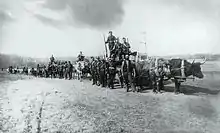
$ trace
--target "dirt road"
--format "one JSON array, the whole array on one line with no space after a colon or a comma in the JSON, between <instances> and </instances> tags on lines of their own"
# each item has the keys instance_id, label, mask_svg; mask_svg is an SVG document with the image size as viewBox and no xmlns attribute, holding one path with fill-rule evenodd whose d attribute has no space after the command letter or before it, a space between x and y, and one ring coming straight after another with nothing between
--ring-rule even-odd
<instances>
[{"instance_id":1,"label":"dirt road","mask_svg":"<svg viewBox=\"0 0 220 133\"><path fill-rule=\"evenodd\" d=\"M172 133L176 132L181 133L220 133L220 105L219 107L220 96L207 96L185 95L182 94L178 95L168 92L156 95L151 92L141 93L125 93L125 90L121 89L110 90L105 88L100 88L96 86L92 86L89 81L80 82L76 80L66 81L68 80L50 79L25 79L27 80L22 80L6 82L0 84L1 91L0 98L1 111L0 128L2 132L14 133L27 132L49 132L66 133L71 132L106 133L110 132L115 133L125 132L136 133Z\"/></svg>"}]
</instances>

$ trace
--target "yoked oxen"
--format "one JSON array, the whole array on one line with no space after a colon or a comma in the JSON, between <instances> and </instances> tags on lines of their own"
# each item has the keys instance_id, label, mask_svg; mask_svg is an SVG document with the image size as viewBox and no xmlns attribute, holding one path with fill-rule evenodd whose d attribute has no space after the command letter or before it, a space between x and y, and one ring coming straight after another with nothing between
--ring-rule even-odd
<instances>
[{"instance_id":1,"label":"yoked oxen","mask_svg":"<svg viewBox=\"0 0 220 133\"><path fill-rule=\"evenodd\" d=\"M181 82L187 81L185 80L191 76L193 76L193 80L195 76L196 77L200 79L202 79L204 76L201 70L201 65L202 65L206 62L206 58L201 62L195 62L195 60L194 59L192 63L186 60L182 59L173 59L169 60L170 73L171 74L167 76L170 78L174 78L175 86L174 92L176 93L180 93L180 88Z\"/></svg>"},{"instance_id":2,"label":"yoked oxen","mask_svg":"<svg viewBox=\"0 0 220 133\"><path fill-rule=\"evenodd\" d=\"M142 91L144 87L145 87L153 89L153 92L160 92L162 88L163 90L164 88L163 83L160 83L167 80L170 80L164 78L165 76L168 77L170 76L170 72L167 61L164 60L160 58L153 58L151 59L139 61L136 61L135 64L135 68L136 70L134 83L136 84L136 87L140 87L141 88L137 91Z\"/></svg>"},{"instance_id":3,"label":"yoked oxen","mask_svg":"<svg viewBox=\"0 0 220 133\"><path fill-rule=\"evenodd\" d=\"M146 87L153 88L151 89L155 90L157 86L156 85L156 76L155 72L150 69L150 63L146 61L137 61L139 62L135 62L135 72L134 83L136 87L141 87L137 90L140 91L138 92L143 91L143 87L145 86Z\"/></svg>"}]
</instances>

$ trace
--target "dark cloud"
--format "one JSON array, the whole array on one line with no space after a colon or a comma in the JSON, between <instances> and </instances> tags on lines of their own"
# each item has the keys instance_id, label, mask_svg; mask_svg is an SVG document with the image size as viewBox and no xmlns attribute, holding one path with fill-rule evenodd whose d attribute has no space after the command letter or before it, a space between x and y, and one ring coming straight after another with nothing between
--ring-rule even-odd
<instances>
[{"instance_id":1,"label":"dark cloud","mask_svg":"<svg viewBox=\"0 0 220 133\"><path fill-rule=\"evenodd\" d=\"M124 6L124 0L47 0L46 4L43 6L46 8L59 11L60 10L64 10L68 7L70 8L70 12L71 16L74 21L75 22L80 25L87 26L100 29L111 28L121 24L123 19L124 13L123 4Z\"/></svg>"}]
</instances>

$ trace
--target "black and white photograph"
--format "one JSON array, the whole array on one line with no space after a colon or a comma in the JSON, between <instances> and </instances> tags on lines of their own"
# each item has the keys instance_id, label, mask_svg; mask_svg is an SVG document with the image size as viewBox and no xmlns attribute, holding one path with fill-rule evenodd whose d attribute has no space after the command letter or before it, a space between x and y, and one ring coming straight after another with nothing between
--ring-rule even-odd
<instances>
[{"instance_id":1,"label":"black and white photograph","mask_svg":"<svg viewBox=\"0 0 220 133\"><path fill-rule=\"evenodd\" d=\"M0 133L220 133L220 0L0 0Z\"/></svg>"}]
</instances>

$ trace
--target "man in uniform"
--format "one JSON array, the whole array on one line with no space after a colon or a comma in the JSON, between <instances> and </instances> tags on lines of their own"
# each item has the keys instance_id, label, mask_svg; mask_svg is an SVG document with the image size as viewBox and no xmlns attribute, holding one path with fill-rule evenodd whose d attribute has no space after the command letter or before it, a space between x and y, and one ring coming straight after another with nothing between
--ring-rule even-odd
<instances>
[{"instance_id":1,"label":"man in uniform","mask_svg":"<svg viewBox=\"0 0 220 133\"><path fill-rule=\"evenodd\" d=\"M157 81L157 91L160 92L161 92L162 89L164 89L164 84L163 84L165 73L163 69L163 65L159 65L157 69L156 77ZM156 90L153 91L156 92Z\"/></svg>"},{"instance_id":2,"label":"man in uniform","mask_svg":"<svg viewBox=\"0 0 220 133\"><path fill-rule=\"evenodd\" d=\"M93 82L92 86L93 85L97 84L96 71L96 67L95 69L96 65L95 67L96 62L94 58L95 57L91 57L92 61L91 62L90 69L92 77Z\"/></svg>"},{"instance_id":3,"label":"man in uniform","mask_svg":"<svg viewBox=\"0 0 220 133\"><path fill-rule=\"evenodd\" d=\"M43 65L43 77L46 78L48 77L48 72L46 68L46 65Z\"/></svg>"},{"instance_id":4,"label":"man in uniform","mask_svg":"<svg viewBox=\"0 0 220 133\"><path fill-rule=\"evenodd\" d=\"M124 59L122 58L123 52L123 44L121 43L120 42L119 38L117 38L116 43L116 54L118 55L119 59L120 60Z\"/></svg>"},{"instance_id":5,"label":"man in uniform","mask_svg":"<svg viewBox=\"0 0 220 133\"><path fill-rule=\"evenodd\" d=\"M27 76L28 74L28 67L26 67L25 72Z\"/></svg>"},{"instance_id":6,"label":"man in uniform","mask_svg":"<svg viewBox=\"0 0 220 133\"><path fill-rule=\"evenodd\" d=\"M106 63L105 59L102 59L101 65L100 68L100 82L102 86L102 87L106 87L106 83L107 79L106 74Z\"/></svg>"},{"instance_id":7,"label":"man in uniform","mask_svg":"<svg viewBox=\"0 0 220 133\"><path fill-rule=\"evenodd\" d=\"M106 42L105 41L106 45L108 42L108 45L110 53L110 57L115 54L115 44L116 38L112 33L112 31L109 31L109 35Z\"/></svg>"},{"instance_id":8,"label":"man in uniform","mask_svg":"<svg viewBox=\"0 0 220 133\"><path fill-rule=\"evenodd\" d=\"M85 57L82 52L81 50L80 53L78 56L78 61L84 61L84 57Z\"/></svg>"},{"instance_id":9,"label":"man in uniform","mask_svg":"<svg viewBox=\"0 0 220 133\"><path fill-rule=\"evenodd\" d=\"M130 51L130 44L127 42L125 37L123 37L123 43L124 51L124 55L129 55Z\"/></svg>"},{"instance_id":10,"label":"man in uniform","mask_svg":"<svg viewBox=\"0 0 220 133\"><path fill-rule=\"evenodd\" d=\"M38 76L34 74L36 74L34 68L31 68L30 72L32 76Z\"/></svg>"},{"instance_id":11,"label":"man in uniform","mask_svg":"<svg viewBox=\"0 0 220 133\"><path fill-rule=\"evenodd\" d=\"M68 69L68 75L70 81L72 79L73 67L73 66L69 60L68 63L68 67L67 65Z\"/></svg>"},{"instance_id":12,"label":"man in uniform","mask_svg":"<svg viewBox=\"0 0 220 133\"><path fill-rule=\"evenodd\" d=\"M37 77L40 77L40 66L41 65L37 64Z\"/></svg>"},{"instance_id":13,"label":"man in uniform","mask_svg":"<svg viewBox=\"0 0 220 133\"><path fill-rule=\"evenodd\" d=\"M100 86L101 82L100 74L100 70L102 62L100 59L100 57L98 55L96 64L97 76L96 74L98 83L97 85Z\"/></svg>"},{"instance_id":14,"label":"man in uniform","mask_svg":"<svg viewBox=\"0 0 220 133\"><path fill-rule=\"evenodd\" d=\"M109 83L108 81L108 87L112 89L114 89L114 81L116 73L116 69L115 62L113 58L110 58L109 62L108 63L108 79Z\"/></svg>"},{"instance_id":15,"label":"man in uniform","mask_svg":"<svg viewBox=\"0 0 220 133\"><path fill-rule=\"evenodd\" d=\"M59 79L63 78L62 77L62 71L63 73L61 61L58 61L58 71Z\"/></svg>"},{"instance_id":16,"label":"man in uniform","mask_svg":"<svg viewBox=\"0 0 220 133\"><path fill-rule=\"evenodd\" d=\"M125 59L122 63L121 70L122 68L122 74L124 78L127 89L127 93L129 90L129 83L132 88L133 92L137 91L136 90L135 87L133 83L133 80L132 75L134 71L134 68L130 60L129 59L129 55L127 55L126 54Z\"/></svg>"},{"instance_id":17,"label":"man in uniform","mask_svg":"<svg viewBox=\"0 0 220 133\"><path fill-rule=\"evenodd\" d=\"M77 69L79 70L78 81L79 79L81 83L82 81L82 65L79 61L78 68Z\"/></svg>"},{"instance_id":18,"label":"man in uniform","mask_svg":"<svg viewBox=\"0 0 220 133\"><path fill-rule=\"evenodd\" d=\"M157 83L156 74L154 68L150 68L149 74L151 85L150 87L153 88L153 92L156 92L157 88Z\"/></svg>"},{"instance_id":19,"label":"man in uniform","mask_svg":"<svg viewBox=\"0 0 220 133\"><path fill-rule=\"evenodd\" d=\"M64 66L64 78L67 79L68 77L68 70L67 72L68 66L67 61L65 61Z\"/></svg>"}]
</instances>

